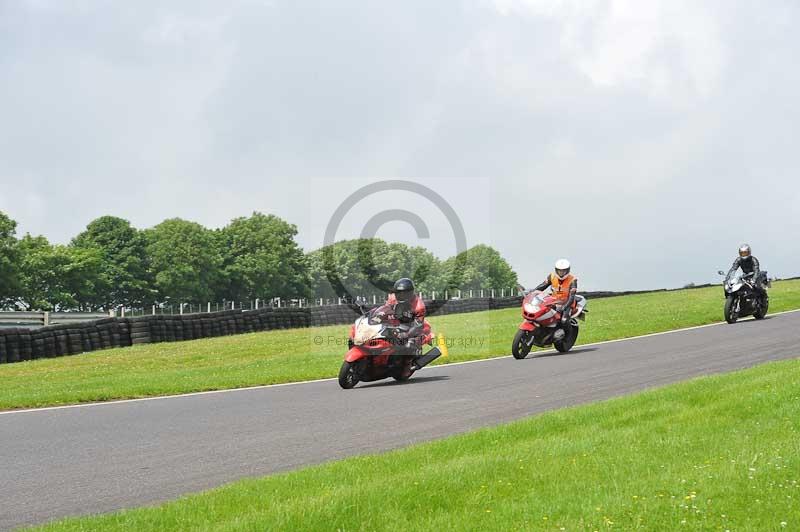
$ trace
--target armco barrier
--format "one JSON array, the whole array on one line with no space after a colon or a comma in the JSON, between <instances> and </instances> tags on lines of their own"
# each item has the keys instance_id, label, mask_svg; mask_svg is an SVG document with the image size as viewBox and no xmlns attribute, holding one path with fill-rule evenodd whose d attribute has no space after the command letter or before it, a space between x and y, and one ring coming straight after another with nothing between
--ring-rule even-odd
<instances>
[{"instance_id":1,"label":"armco barrier","mask_svg":"<svg viewBox=\"0 0 800 532\"><path fill-rule=\"evenodd\" d=\"M146 316L130 318L106 318L89 322L67 323L31 329L12 328L0 329L0 364L77 354L116 347L153 343L178 341L270 330L324 326L352 323L359 314L358 308L351 304L306 308L266 308L252 311L232 310L199 314ZM429 315L445 315L517 307L521 304L522 296L502 298L472 298L460 300L439 300L425 301ZM634 293L595 292L582 294L590 299Z\"/></svg>"}]
</instances>

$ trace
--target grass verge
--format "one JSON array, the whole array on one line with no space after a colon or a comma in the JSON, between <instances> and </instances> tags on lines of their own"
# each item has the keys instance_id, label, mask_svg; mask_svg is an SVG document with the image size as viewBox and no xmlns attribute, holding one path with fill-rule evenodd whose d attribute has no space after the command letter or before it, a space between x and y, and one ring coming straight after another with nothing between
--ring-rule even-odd
<instances>
[{"instance_id":1,"label":"grass verge","mask_svg":"<svg viewBox=\"0 0 800 532\"><path fill-rule=\"evenodd\" d=\"M348 325L308 329L283 330L183 342L143 345L61 358L0 365L0 409L36 407L172 394L309 380L336 376L345 348ZM721 287L699 289L615 297L590 301L587 321L582 327L578 344L597 342L721 321L723 301ZM441 363L458 362L508 354L512 338L521 319L519 309L511 309L436 317L431 319L435 331L443 332L451 345L449 359L440 358ZM776 282L771 292L771 312L800 308L800 281Z\"/></svg>"},{"instance_id":2,"label":"grass verge","mask_svg":"<svg viewBox=\"0 0 800 532\"><path fill-rule=\"evenodd\" d=\"M88 518L69 519L40 528L47 531L120 530L536 530L800 530L800 363L800 359L768 364L735 373L699 379L601 403L556 411L517 422L375 456L358 457L261 479L241 481L159 506Z\"/></svg>"}]
</instances>

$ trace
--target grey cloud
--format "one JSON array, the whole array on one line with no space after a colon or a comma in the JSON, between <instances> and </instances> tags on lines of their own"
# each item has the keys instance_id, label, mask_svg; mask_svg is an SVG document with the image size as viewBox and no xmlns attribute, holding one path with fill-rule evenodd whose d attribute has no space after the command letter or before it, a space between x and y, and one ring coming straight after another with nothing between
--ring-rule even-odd
<instances>
[{"instance_id":1,"label":"grey cloud","mask_svg":"<svg viewBox=\"0 0 800 532\"><path fill-rule=\"evenodd\" d=\"M489 242L510 259L526 285L538 281L558 256L569 256L589 288L644 288L714 280L713 271L729 262L740 241L748 240L770 270L779 275L797 274L798 252L790 240L800 227L797 141L799 71L793 67L800 13L794 3L585 2L509 1L491 2L330 3L326 2L142 2L0 3L0 208L21 222L19 228L64 242L94 217L108 213L125 216L142 228L177 215L215 226L256 209L275 213L298 225L304 248L319 246L328 216L356 187L379 178L417 179L447 196L463 220L470 243ZM383 207L412 206L432 226L429 246L442 257L453 247L445 222L424 200L400 194L380 196L345 220L342 237L358 236L363 222ZM417 244L413 232L396 223L387 225L381 235Z\"/></svg>"}]
</instances>

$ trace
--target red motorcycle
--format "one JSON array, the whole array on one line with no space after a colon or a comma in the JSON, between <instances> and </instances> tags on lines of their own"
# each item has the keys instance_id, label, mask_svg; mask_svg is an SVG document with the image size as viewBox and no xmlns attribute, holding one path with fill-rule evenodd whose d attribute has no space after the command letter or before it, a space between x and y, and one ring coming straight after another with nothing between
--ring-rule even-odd
<instances>
[{"instance_id":1,"label":"red motorcycle","mask_svg":"<svg viewBox=\"0 0 800 532\"><path fill-rule=\"evenodd\" d=\"M368 382L390 378L400 382L408 380L414 372L424 367L441 355L439 348L435 347L422 355L422 345L433 345L433 335L429 324L425 321L422 335L415 345L407 346L407 340L403 338L403 333L408 331L408 326L401 323L396 317L405 314L401 304L393 305L384 305L368 311L362 307L362 315L351 327L348 344L350 348L341 367L338 378L340 386L344 389L350 389L360 382Z\"/></svg>"},{"instance_id":2,"label":"red motorcycle","mask_svg":"<svg viewBox=\"0 0 800 532\"><path fill-rule=\"evenodd\" d=\"M561 325L562 314L558 309L559 302L551 295L541 291L533 291L525 296L522 303L522 312L524 320L519 327L512 344L512 355L517 359L524 359L529 353L533 346L544 347L552 344L559 352L568 352L574 345L578 337L579 331L578 320L584 320L587 312L586 305L586 299L577 295L570 309L570 319L566 326Z\"/></svg>"}]
</instances>

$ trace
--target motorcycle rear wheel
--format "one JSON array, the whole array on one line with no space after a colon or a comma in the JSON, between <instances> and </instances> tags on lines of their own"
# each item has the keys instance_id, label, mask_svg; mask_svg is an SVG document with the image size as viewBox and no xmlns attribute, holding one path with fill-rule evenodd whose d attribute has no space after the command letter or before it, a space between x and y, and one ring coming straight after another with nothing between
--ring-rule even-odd
<instances>
[{"instance_id":1,"label":"motorcycle rear wheel","mask_svg":"<svg viewBox=\"0 0 800 532\"><path fill-rule=\"evenodd\" d=\"M512 343L512 354L514 358L520 360L525 358L530 352L532 347L529 343L532 332L520 329L517 332Z\"/></svg>"},{"instance_id":2,"label":"motorcycle rear wheel","mask_svg":"<svg viewBox=\"0 0 800 532\"><path fill-rule=\"evenodd\" d=\"M358 370L357 364L345 361L340 368L338 379L341 388L346 389L351 389L357 385L359 381Z\"/></svg>"},{"instance_id":3,"label":"motorcycle rear wheel","mask_svg":"<svg viewBox=\"0 0 800 532\"><path fill-rule=\"evenodd\" d=\"M738 315L735 309L736 303L736 298L731 295L726 298L724 309L724 315L725 321L729 324L735 324L738 318Z\"/></svg>"},{"instance_id":4,"label":"motorcycle rear wheel","mask_svg":"<svg viewBox=\"0 0 800 532\"><path fill-rule=\"evenodd\" d=\"M559 352L564 353L568 352L574 345L576 341L578 336L579 330L578 326L573 324L570 328L564 339L560 341L554 342L554 346Z\"/></svg>"}]
</instances>

